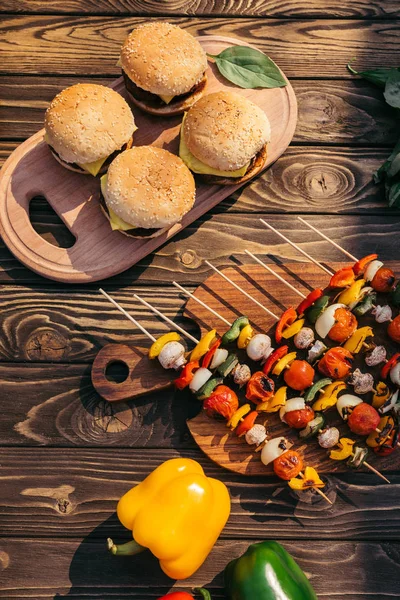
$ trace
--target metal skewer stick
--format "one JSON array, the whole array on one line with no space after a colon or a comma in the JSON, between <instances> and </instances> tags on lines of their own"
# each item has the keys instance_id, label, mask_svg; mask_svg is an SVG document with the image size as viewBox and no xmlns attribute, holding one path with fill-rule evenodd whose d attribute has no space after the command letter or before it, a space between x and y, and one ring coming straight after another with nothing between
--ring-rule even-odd
<instances>
[{"instance_id":1,"label":"metal skewer stick","mask_svg":"<svg viewBox=\"0 0 400 600\"><path fill-rule=\"evenodd\" d=\"M363 465L373 472L378 476L385 481L390 484L391 483L389 479L388 479L381 473L371 465L365 461L364 460Z\"/></svg>"},{"instance_id":2,"label":"metal skewer stick","mask_svg":"<svg viewBox=\"0 0 400 600\"><path fill-rule=\"evenodd\" d=\"M306 252L273 227L263 219L260 218L260 221L268 228L279 236L286 242L288 243L299 252L302 254L322 270L332 277L334 273L325 267Z\"/></svg>"},{"instance_id":3,"label":"metal skewer stick","mask_svg":"<svg viewBox=\"0 0 400 600\"><path fill-rule=\"evenodd\" d=\"M298 216L298 220L302 222L304 224L309 228L315 232L322 238L327 241L332 245L339 250L345 255L352 260L356 262L359 260L353 255L340 246L335 242L312 225L303 219L302 217Z\"/></svg>"},{"instance_id":4,"label":"metal skewer stick","mask_svg":"<svg viewBox=\"0 0 400 600\"><path fill-rule=\"evenodd\" d=\"M152 341L155 342L156 338L149 332L137 321L120 305L107 293L101 288L99 290L102 295L106 298L122 313L139 329Z\"/></svg>"},{"instance_id":5,"label":"metal skewer stick","mask_svg":"<svg viewBox=\"0 0 400 600\"><path fill-rule=\"evenodd\" d=\"M262 266L269 272L273 275L283 283L289 288L302 298L305 299L306 295L301 292L282 277L266 264L253 254L245 248L245 253L255 260L258 263Z\"/></svg>"},{"instance_id":6,"label":"metal skewer stick","mask_svg":"<svg viewBox=\"0 0 400 600\"><path fill-rule=\"evenodd\" d=\"M239 286L229 278L225 274L215 267L208 261L204 261L207 265L234 287L243 294L254 303L260 307L260 308L266 312L276 320L279 321L279 317L262 304L259 302Z\"/></svg>"},{"instance_id":7,"label":"metal skewer stick","mask_svg":"<svg viewBox=\"0 0 400 600\"><path fill-rule=\"evenodd\" d=\"M173 285L176 287L185 294L197 302L217 317L230 327L231 327L232 323L230 322L216 311L210 307L201 300L198 298L175 281L173 281Z\"/></svg>"},{"instance_id":8,"label":"metal skewer stick","mask_svg":"<svg viewBox=\"0 0 400 600\"><path fill-rule=\"evenodd\" d=\"M312 489L315 491L322 497L330 504L333 505L333 502L329 499L327 495L321 491L318 487L314 486L313 485L311 489ZM305 476L304 473L300 472L299 474L304 480Z\"/></svg>"},{"instance_id":9,"label":"metal skewer stick","mask_svg":"<svg viewBox=\"0 0 400 600\"><path fill-rule=\"evenodd\" d=\"M198 345L199 341L196 338L187 332L182 328L153 306L136 294L133 295L140 302L147 307L153 312L162 318L166 322L189 339Z\"/></svg>"}]
</instances>

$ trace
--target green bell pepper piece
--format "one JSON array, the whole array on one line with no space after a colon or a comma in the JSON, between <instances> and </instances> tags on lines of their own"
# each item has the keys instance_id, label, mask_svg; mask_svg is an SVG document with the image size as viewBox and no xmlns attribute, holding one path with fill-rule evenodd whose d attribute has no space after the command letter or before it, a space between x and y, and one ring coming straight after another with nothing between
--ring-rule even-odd
<instances>
[{"instance_id":1,"label":"green bell pepper piece","mask_svg":"<svg viewBox=\"0 0 400 600\"><path fill-rule=\"evenodd\" d=\"M359 317L362 316L368 312L373 308L377 301L377 296L375 292L372 292L364 297L361 302L357 304L353 311L354 314Z\"/></svg>"},{"instance_id":2,"label":"green bell pepper piece","mask_svg":"<svg viewBox=\"0 0 400 600\"><path fill-rule=\"evenodd\" d=\"M400 307L400 281L398 281L394 289L391 293L390 295L390 299L393 305L397 307Z\"/></svg>"},{"instance_id":3,"label":"green bell pepper piece","mask_svg":"<svg viewBox=\"0 0 400 600\"><path fill-rule=\"evenodd\" d=\"M323 378L315 383L311 388L309 388L305 394L304 399L306 403L311 403L314 399L318 391L319 391L324 387L332 383L332 379L328 378Z\"/></svg>"},{"instance_id":4,"label":"green bell pepper piece","mask_svg":"<svg viewBox=\"0 0 400 600\"><path fill-rule=\"evenodd\" d=\"M278 543L274 541L266 541L250 545L247 551L240 557L230 562L227 566L224 573L226 597L230 600L317 600L316 594L304 573L288 552Z\"/></svg>"},{"instance_id":5,"label":"green bell pepper piece","mask_svg":"<svg viewBox=\"0 0 400 600\"><path fill-rule=\"evenodd\" d=\"M324 295L316 300L314 304L306 311L306 316L308 320L312 323L316 322L318 318L326 308L328 305L330 300L329 296Z\"/></svg>"},{"instance_id":6,"label":"green bell pepper piece","mask_svg":"<svg viewBox=\"0 0 400 600\"><path fill-rule=\"evenodd\" d=\"M231 343L236 340L239 336L241 331L245 326L249 324L249 319L245 316L241 316L234 321L230 328L222 337L221 346L225 346Z\"/></svg>"},{"instance_id":7,"label":"green bell pepper piece","mask_svg":"<svg viewBox=\"0 0 400 600\"><path fill-rule=\"evenodd\" d=\"M196 394L197 399L200 400L204 400L208 398L212 393L217 386L223 383L223 378L221 377L215 377L210 379L200 388Z\"/></svg>"}]
</instances>

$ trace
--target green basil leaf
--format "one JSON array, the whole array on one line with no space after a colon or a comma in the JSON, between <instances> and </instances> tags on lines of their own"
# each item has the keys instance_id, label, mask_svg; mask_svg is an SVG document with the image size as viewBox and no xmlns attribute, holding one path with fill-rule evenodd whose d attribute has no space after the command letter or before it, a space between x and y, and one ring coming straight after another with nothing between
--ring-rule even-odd
<instances>
[{"instance_id":1,"label":"green basil leaf","mask_svg":"<svg viewBox=\"0 0 400 600\"><path fill-rule=\"evenodd\" d=\"M392 163L396 162L396 164L393 168L394 175L390 174L390 177L393 177L398 171L397 167L398 163L397 159L400 154L400 139L396 145L389 157L373 175L374 181L376 183L383 182L390 169L392 173L391 167Z\"/></svg>"},{"instance_id":2,"label":"green basil leaf","mask_svg":"<svg viewBox=\"0 0 400 600\"><path fill-rule=\"evenodd\" d=\"M395 69L383 68L378 68L370 70L359 72L352 68L351 64L348 63L347 67L352 74L357 75L374 84L381 88L385 88L387 82L392 71L399 71L400 73L400 68Z\"/></svg>"},{"instance_id":3,"label":"green basil leaf","mask_svg":"<svg viewBox=\"0 0 400 600\"><path fill-rule=\"evenodd\" d=\"M396 182L393 184L389 186L387 197L389 205L389 206L394 207L400 207L400 182Z\"/></svg>"},{"instance_id":4,"label":"green basil leaf","mask_svg":"<svg viewBox=\"0 0 400 600\"><path fill-rule=\"evenodd\" d=\"M384 95L386 102L391 106L395 108L400 108L400 72L396 69L391 69L388 79L385 86Z\"/></svg>"},{"instance_id":5,"label":"green basil leaf","mask_svg":"<svg viewBox=\"0 0 400 600\"><path fill-rule=\"evenodd\" d=\"M400 174L400 153L395 156L387 170L387 176L390 178L394 178L399 172Z\"/></svg>"},{"instance_id":6,"label":"green basil leaf","mask_svg":"<svg viewBox=\"0 0 400 600\"><path fill-rule=\"evenodd\" d=\"M287 83L276 64L267 56L258 50L244 46L232 46L224 50L218 55L207 55L215 60L218 69L223 76L231 82L238 86L246 89L261 88L270 88L285 87Z\"/></svg>"}]
</instances>

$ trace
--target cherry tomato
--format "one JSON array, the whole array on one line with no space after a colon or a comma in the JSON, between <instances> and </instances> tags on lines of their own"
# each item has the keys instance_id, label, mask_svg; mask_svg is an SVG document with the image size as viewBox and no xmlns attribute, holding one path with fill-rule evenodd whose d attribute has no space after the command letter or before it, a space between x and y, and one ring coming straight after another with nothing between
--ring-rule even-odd
<instances>
[{"instance_id":1,"label":"cherry tomato","mask_svg":"<svg viewBox=\"0 0 400 600\"><path fill-rule=\"evenodd\" d=\"M395 342L400 343L400 315L397 315L389 325L387 330L388 334Z\"/></svg>"},{"instance_id":2,"label":"cherry tomato","mask_svg":"<svg viewBox=\"0 0 400 600\"><path fill-rule=\"evenodd\" d=\"M333 379L344 379L349 375L352 365L353 355L347 350L341 347L336 347L329 349L318 363L318 368L321 373Z\"/></svg>"},{"instance_id":3,"label":"cherry tomato","mask_svg":"<svg viewBox=\"0 0 400 600\"><path fill-rule=\"evenodd\" d=\"M158 599L159 600L193 600L193 596L192 595L187 593L188 592L172 592Z\"/></svg>"},{"instance_id":4,"label":"cherry tomato","mask_svg":"<svg viewBox=\"0 0 400 600\"><path fill-rule=\"evenodd\" d=\"M261 371L257 371L251 377L247 384L246 391L246 399L250 400L256 404L260 404L268 399L273 396L274 392L274 381L268 377Z\"/></svg>"},{"instance_id":5,"label":"cherry tomato","mask_svg":"<svg viewBox=\"0 0 400 600\"><path fill-rule=\"evenodd\" d=\"M303 461L299 453L295 451L289 450L282 455L277 458L273 462L273 468L276 475L282 479L287 480L287 481L295 477L302 471L303 467Z\"/></svg>"},{"instance_id":6,"label":"cherry tomato","mask_svg":"<svg viewBox=\"0 0 400 600\"><path fill-rule=\"evenodd\" d=\"M257 417L258 417L259 413L260 412L254 411L253 411L248 414L238 426L236 429L236 434L240 437L248 432L253 426Z\"/></svg>"},{"instance_id":7,"label":"cherry tomato","mask_svg":"<svg viewBox=\"0 0 400 600\"><path fill-rule=\"evenodd\" d=\"M289 427L296 429L303 429L308 423L314 419L315 414L312 408L307 406L303 409L291 411L286 413L284 417L286 422Z\"/></svg>"},{"instance_id":8,"label":"cherry tomato","mask_svg":"<svg viewBox=\"0 0 400 600\"><path fill-rule=\"evenodd\" d=\"M380 416L376 409L364 402L355 406L348 418L348 424L351 431L358 435L366 436L373 432L378 427L380 420Z\"/></svg>"},{"instance_id":9,"label":"cherry tomato","mask_svg":"<svg viewBox=\"0 0 400 600\"><path fill-rule=\"evenodd\" d=\"M239 406L238 398L234 391L224 385L218 385L211 395L203 402L203 407L209 417L215 417L221 416L227 420L231 418Z\"/></svg>"},{"instance_id":10,"label":"cherry tomato","mask_svg":"<svg viewBox=\"0 0 400 600\"><path fill-rule=\"evenodd\" d=\"M371 285L375 291L383 293L387 293L391 291L393 287L395 280L395 274L390 268L386 267L381 267L377 272L371 282Z\"/></svg>"},{"instance_id":11,"label":"cherry tomato","mask_svg":"<svg viewBox=\"0 0 400 600\"><path fill-rule=\"evenodd\" d=\"M336 322L329 332L328 337L333 341L338 343L342 343L348 339L354 332L357 328L358 323L356 318L352 312L347 308L338 308L335 312L334 317Z\"/></svg>"},{"instance_id":12,"label":"cherry tomato","mask_svg":"<svg viewBox=\"0 0 400 600\"><path fill-rule=\"evenodd\" d=\"M378 256L377 254L370 254L357 261L353 267L354 274L358 276L358 275L363 274L368 264L379 257Z\"/></svg>"},{"instance_id":13,"label":"cherry tomato","mask_svg":"<svg viewBox=\"0 0 400 600\"><path fill-rule=\"evenodd\" d=\"M287 385L293 389L298 391L302 391L312 385L315 373L314 369L309 363L304 360L294 360L288 369L285 370L284 375L284 380Z\"/></svg>"}]
</instances>

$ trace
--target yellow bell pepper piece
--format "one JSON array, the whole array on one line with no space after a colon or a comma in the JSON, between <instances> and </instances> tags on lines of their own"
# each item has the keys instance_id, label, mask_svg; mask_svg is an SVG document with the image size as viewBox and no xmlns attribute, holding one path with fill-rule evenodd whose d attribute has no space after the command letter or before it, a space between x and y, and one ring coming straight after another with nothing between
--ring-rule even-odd
<instances>
[{"instance_id":1,"label":"yellow bell pepper piece","mask_svg":"<svg viewBox=\"0 0 400 600\"><path fill-rule=\"evenodd\" d=\"M216 336L216 330L214 329L204 335L196 346L193 350L190 356L190 361L198 361L202 356L206 354L210 347Z\"/></svg>"},{"instance_id":2,"label":"yellow bell pepper piece","mask_svg":"<svg viewBox=\"0 0 400 600\"><path fill-rule=\"evenodd\" d=\"M240 333L238 338L237 345L239 349L245 349L253 336L253 329L250 324L249 324L244 327L243 328Z\"/></svg>"},{"instance_id":3,"label":"yellow bell pepper piece","mask_svg":"<svg viewBox=\"0 0 400 600\"><path fill-rule=\"evenodd\" d=\"M320 488L325 486L324 482L321 480L317 472L314 468L306 466L303 477L299 477L293 478L288 482L290 487L295 490L302 490L315 487Z\"/></svg>"},{"instance_id":4,"label":"yellow bell pepper piece","mask_svg":"<svg viewBox=\"0 0 400 600\"><path fill-rule=\"evenodd\" d=\"M230 514L230 499L228 490L222 482L206 476L200 464L191 459L178 458L168 460L155 469L144 481L127 492L120 500L117 507L117 515L122 524L133 532L133 540L121 546L117 546L108 539L109 550L114 554L134 554L148 548L160 561L161 568L170 578L181 580L190 577L203 563L219 536Z\"/></svg>"},{"instance_id":5,"label":"yellow bell pepper piece","mask_svg":"<svg viewBox=\"0 0 400 600\"><path fill-rule=\"evenodd\" d=\"M245 415L251 411L251 407L250 404L244 404L237 410L235 412L229 421L228 420L227 426L231 428L232 430L236 428L240 421Z\"/></svg>"},{"instance_id":6,"label":"yellow bell pepper piece","mask_svg":"<svg viewBox=\"0 0 400 600\"><path fill-rule=\"evenodd\" d=\"M366 442L367 445L372 448L380 446L385 443L390 436L395 424L393 417L388 414L380 419L377 429L379 429L382 433L374 431L367 437Z\"/></svg>"},{"instance_id":7,"label":"yellow bell pepper piece","mask_svg":"<svg viewBox=\"0 0 400 600\"><path fill-rule=\"evenodd\" d=\"M372 400L372 406L376 409L380 408L389 398L391 394L389 387L383 381L379 381L375 388L377 390L374 393Z\"/></svg>"},{"instance_id":8,"label":"yellow bell pepper piece","mask_svg":"<svg viewBox=\"0 0 400 600\"><path fill-rule=\"evenodd\" d=\"M279 411L286 403L287 395L287 387L284 386L279 388L273 397L257 405L256 410L260 412L266 412L271 413Z\"/></svg>"},{"instance_id":9,"label":"yellow bell pepper piece","mask_svg":"<svg viewBox=\"0 0 400 600\"><path fill-rule=\"evenodd\" d=\"M330 458L334 460L344 460L350 457L353 453L353 448L355 441L349 438L340 438L338 444L339 448L335 450L331 450L329 454Z\"/></svg>"},{"instance_id":10,"label":"yellow bell pepper piece","mask_svg":"<svg viewBox=\"0 0 400 600\"><path fill-rule=\"evenodd\" d=\"M314 411L323 411L336 405L338 399L338 395L340 391L346 389L346 384L341 381L336 381L323 388L320 392L320 396L314 403L312 407Z\"/></svg>"},{"instance_id":11,"label":"yellow bell pepper piece","mask_svg":"<svg viewBox=\"0 0 400 600\"><path fill-rule=\"evenodd\" d=\"M296 352L292 352L282 357L276 364L272 371L273 374L277 376L281 374L284 369L288 366L295 360L297 355Z\"/></svg>"},{"instance_id":12,"label":"yellow bell pepper piece","mask_svg":"<svg viewBox=\"0 0 400 600\"><path fill-rule=\"evenodd\" d=\"M291 325L284 330L282 334L282 338L288 339L292 337L298 333L303 327L305 322L304 318L296 321Z\"/></svg>"},{"instance_id":13,"label":"yellow bell pepper piece","mask_svg":"<svg viewBox=\"0 0 400 600\"><path fill-rule=\"evenodd\" d=\"M354 354L359 352L362 348L366 338L374 336L373 330L370 326L366 326L356 330L352 335L346 342L344 345L344 348Z\"/></svg>"},{"instance_id":14,"label":"yellow bell pepper piece","mask_svg":"<svg viewBox=\"0 0 400 600\"><path fill-rule=\"evenodd\" d=\"M163 335L154 342L151 346L149 352L149 358L152 359L156 358L160 353L162 349L168 342L175 341L179 341L181 336L175 332L171 332Z\"/></svg>"},{"instance_id":15,"label":"yellow bell pepper piece","mask_svg":"<svg viewBox=\"0 0 400 600\"><path fill-rule=\"evenodd\" d=\"M343 291L338 297L337 302L342 304L349 305L359 299L361 290L365 286L366 280L360 279L354 282L351 286Z\"/></svg>"}]
</instances>

